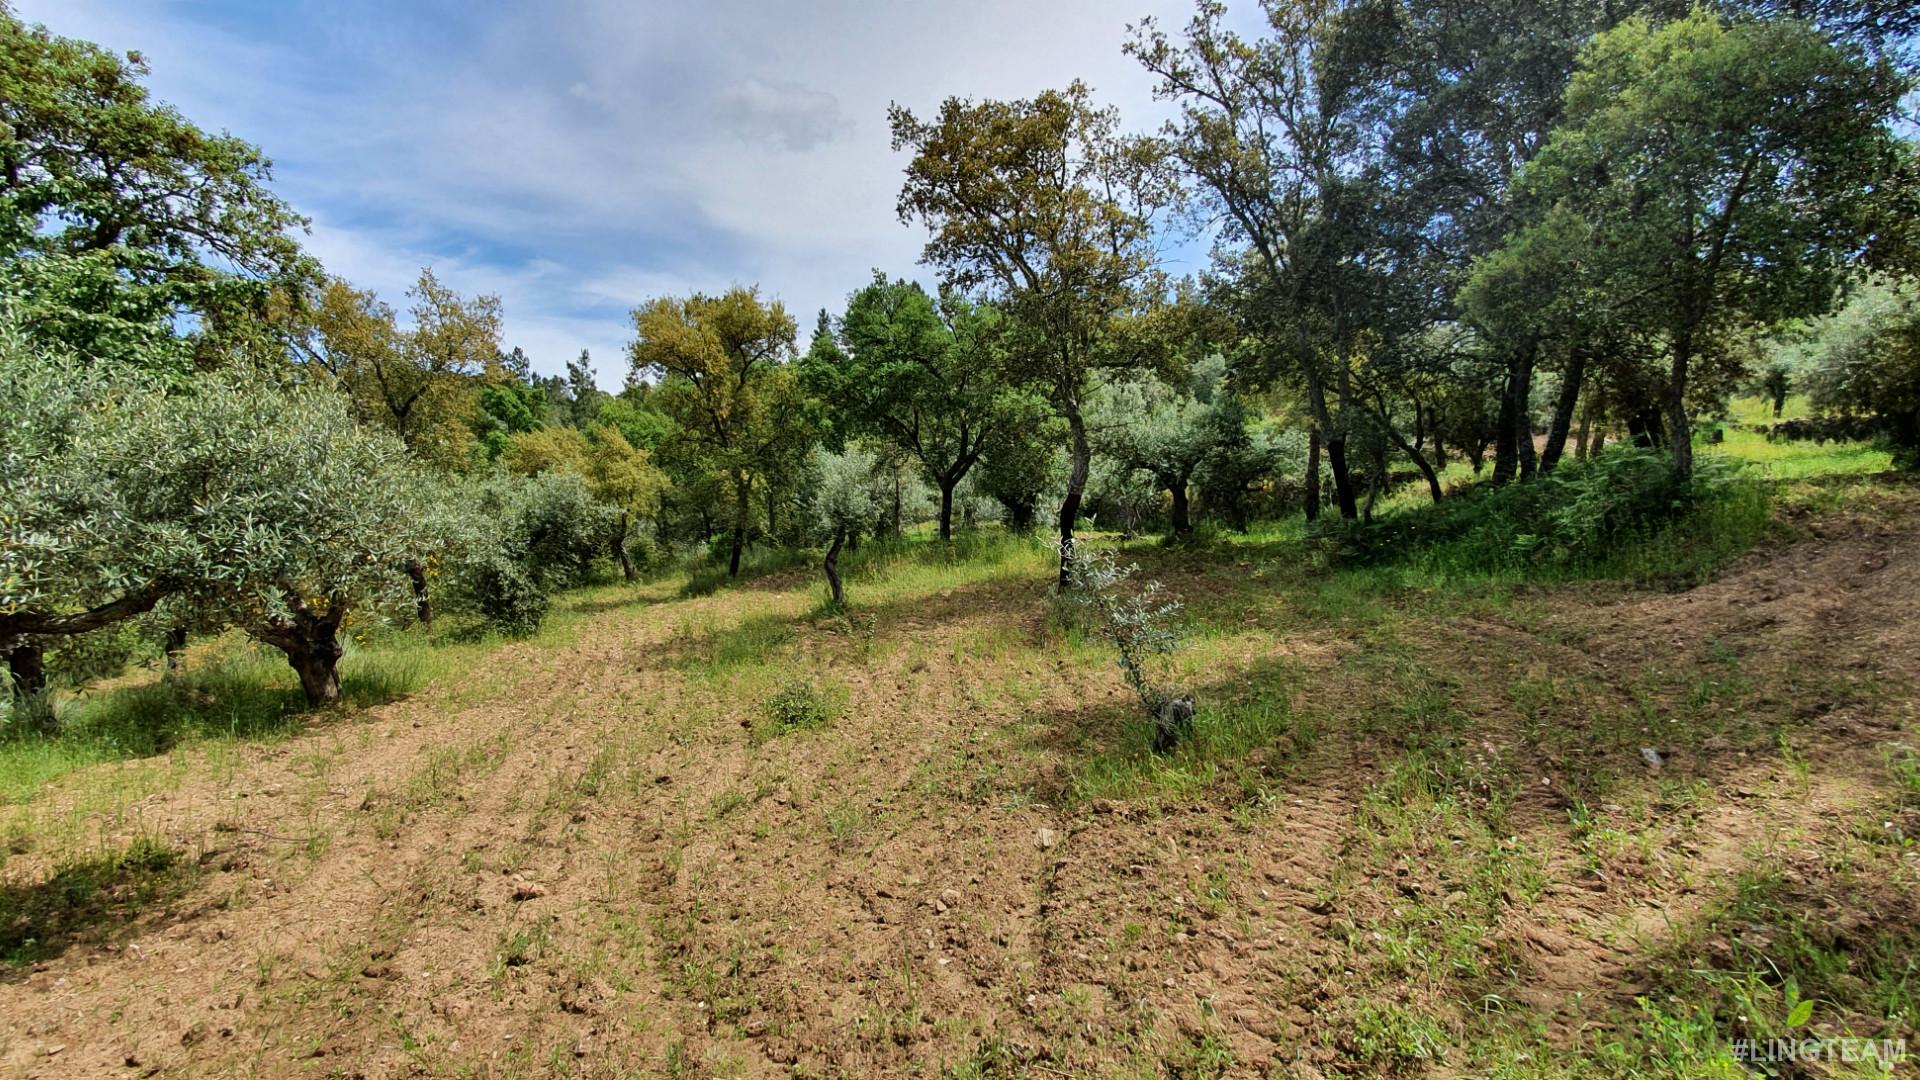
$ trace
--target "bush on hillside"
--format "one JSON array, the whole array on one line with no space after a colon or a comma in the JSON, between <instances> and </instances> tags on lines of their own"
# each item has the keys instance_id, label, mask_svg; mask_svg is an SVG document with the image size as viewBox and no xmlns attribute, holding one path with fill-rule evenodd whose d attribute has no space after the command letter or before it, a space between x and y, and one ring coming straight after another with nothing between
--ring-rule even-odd
<instances>
[{"instance_id":1,"label":"bush on hillside","mask_svg":"<svg viewBox=\"0 0 1920 1080\"><path fill-rule=\"evenodd\" d=\"M1598 564L1620 547L1679 520L1698 507L1723 495L1732 483L1733 467L1720 458L1698 458L1691 482L1676 479L1669 459L1657 451L1622 446L1585 461L1565 462L1551 474L1531 481L1473 489L1441 502L1382 517L1369 524L1322 520L1313 533L1331 548L1334 559L1364 566L1432 557L1461 568L1484 572L1510 571L1545 565L1568 567Z\"/></svg>"}]
</instances>

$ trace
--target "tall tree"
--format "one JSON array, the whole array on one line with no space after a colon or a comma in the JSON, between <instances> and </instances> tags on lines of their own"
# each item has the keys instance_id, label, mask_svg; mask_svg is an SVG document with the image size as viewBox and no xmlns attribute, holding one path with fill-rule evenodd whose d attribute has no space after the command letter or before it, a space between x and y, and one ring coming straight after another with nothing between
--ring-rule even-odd
<instances>
[{"instance_id":1,"label":"tall tree","mask_svg":"<svg viewBox=\"0 0 1920 1080\"><path fill-rule=\"evenodd\" d=\"M597 418L599 407L607 395L598 388L596 372L588 349L583 348L576 360L568 362L566 376L571 420L574 426L583 430L590 426Z\"/></svg>"},{"instance_id":2,"label":"tall tree","mask_svg":"<svg viewBox=\"0 0 1920 1080\"><path fill-rule=\"evenodd\" d=\"M363 421L392 431L414 452L435 465L454 469L467 463L474 437L473 424L478 412L477 392L482 383L506 381L499 348L501 306L498 296L462 297L425 267L410 292L412 327L401 329L392 308L372 293L335 278L319 291L306 316L305 332L295 338L296 355L330 374L350 394Z\"/></svg>"},{"instance_id":3,"label":"tall tree","mask_svg":"<svg viewBox=\"0 0 1920 1080\"><path fill-rule=\"evenodd\" d=\"M1856 49L1836 46L1806 24L1791 21L1729 22L1704 9L1663 26L1635 17L1591 41L1567 90L1565 121L1521 175L1525 196L1573 211L1589 226L1596 267L1610 309L1658 341L1665 358L1659 393L1677 476L1690 477L1692 465L1690 391L1699 363L1725 359L1730 337L1752 326L1825 309L1848 261L1866 242L1875 188L1900 161L1900 148L1887 124L1912 83L1887 60L1872 61ZM1523 246L1551 222L1533 226L1513 241Z\"/></svg>"},{"instance_id":4,"label":"tall tree","mask_svg":"<svg viewBox=\"0 0 1920 1080\"><path fill-rule=\"evenodd\" d=\"M151 96L142 83L149 70L138 53L118 55L91 43L58 37L0 5L0 285L14 300L22 331L43 340L62 342L84 357L122 354L136 344L145 361L180 369L193 362L214 363L242 337L258 335L273 299L300 292L317 272L292 235L306 223L267 188L271 165L258 148L232 136L209 134Z\"/></svg>"},{"instance_id":5,"label":"tall tree","mask_svg":"<svg viewBox=\"0 0 1920 1080\"><path fill-rule=\"evenodd\" d=\"M1115 112L1094 106L1090 89L1077 81L1065 89L1014 101L968 101L950 97L929 121L896 104L890 111L894 148L913 152L897 207L903 221L921 220L932 232L923 260L942 269L949 284L963 291L988 286L1010 322L1007 344L1010 368L1025 382L1043 387L1068 426L1071 465L1059 517L1060 588L1070 588L1074 535L1091 462L1083 402L1093 372L1133 365L1138 358L1116 341L1116 327L1162 292L1156 269L1155 217L1174 194L1155 157L1141 143L1121 137Z\"/></svg>"},{"instance_id":6,"label":"tall tree","mask_svg":"<svg viewBox=\"0 0 1920 1080\"><path fill-rule=\"evenodd\" d=\"M729 575L738 575L750 523L750 502L755 486L795 454L803 454L812 441L813 427L790 359L795 349L795 323L779 302L764 303L755 288L736 287L721 295L655 299L633 311L636 337L629 350L634 375L655 375L660 383L652 398L675 425L663 448L690 457L724 481L732 500Z\"/></svg>"},{"instance_id":7,"label":"tall tree","mask_svg":"<svg viewBox=\"0 0 1920 1080\"><path fill-rule=\"evenodd\" d=\"M1309 411L1326 452L1342 516L1358 513L1347 453L1355 342L1365 323L1365 301L1378 287L1364 254L1375 235L1371 215L1379 200L1371 185L1380 152L1375 131L1363 121L1360 79L1350 67L1336 62L1330 43L1346 6L1336 0L1266 1L1264 35L1251 40L1226 27L1224 4L1203 0L1178 43L1148 20L1137 29L1127 48L1159 79L1158 94L1179 104L1181 114L1162 129L1161 146L1190 175L1225 244L1245 244L1253 257L1224 259L1229 271L1245 281L1250 327L1274 348L1253 376L1269 380L1282 371L1296 372L1304 383Z\"/></svg>"},{"instance_id":8,"label":"tall tree","mask_svg":"<svg viewBox=\"0 0 1920 1080\"><path fill-rule=\"evenodd\" d=\"M942 540L951 540L954 490L978 461L997 426L1008 421L1007 384L1000 344L999 313L949 291L936 300L916 283L889 279L877 271L871 284L853 294L836 332L817 333L802 363L803 378L814 395L833 403L853 434L885 437L914 456L940 494L939 530Z\"/></svg>"}]
</instances>

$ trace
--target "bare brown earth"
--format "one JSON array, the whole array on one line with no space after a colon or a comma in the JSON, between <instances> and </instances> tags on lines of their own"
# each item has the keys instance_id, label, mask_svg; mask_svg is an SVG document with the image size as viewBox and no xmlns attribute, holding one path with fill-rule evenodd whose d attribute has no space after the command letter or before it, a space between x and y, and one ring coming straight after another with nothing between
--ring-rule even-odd
<instances>
[{"instance_id":1,"label":"bare brown earth","mask_svg":"<svg viewBox=\"0 0 1920 1080\"><path fill-rule=\"evenodd\" d=\"M1042 572L961 585L884 605L871 648L856 628L812 616L812 583L792 574L702 599L676 600L664 585L590 616L569 645L504 645L476 671L367 712L317 718L297 737L192 762L129 802L96 807L110 764L51 784L35 813L85 822L81 840L18 853L4 865L6 889L43 888L63 857L146 838L185 853L196 870L182 890L0 982L0 1071L23 1076L940 1075L1460 1075L1439 1058L1374 1053L1369 1016L1401 1008L1436 1018L1441 1041L1466 1039L1490 1009L1540 1027L1541 1046L1575 1047L1662 983L1662 961L1749 866L1778 866L1814 914L1864 923L1914 914L1913 859L1870 896L1824 892L1825 855L1886 799L1885 747L1911 738L1920 636L1920 499L1892 490L1866 508L1820 511L1710 584L1679 593L1581 586L1441 614L1409 601L1392 629L1301 613L1256 571L1171 558L1154 571L1177 591L1233 608L1245 626L1218 645L1215 696L1272 686L1319 734L1256 751L1253 790L1239 779L1089 799L1075 779L1119 741L1126 705L1113 669L1090 652L1047 660ZM788 632L773 639L787 669L828 672L846 686L847 711L829 727L760 741L753 733L769 683L711 660L720 638L753 619ZM1435 709L1464 719L1464 765L1438 782L1500 802L1498 815L1442 814L1379 793L1423 782L1405 767L1407 687L1430 687ZM1489 878L1487 851L1512 851L1512 864Z\"/></svg>"}]
</instances>

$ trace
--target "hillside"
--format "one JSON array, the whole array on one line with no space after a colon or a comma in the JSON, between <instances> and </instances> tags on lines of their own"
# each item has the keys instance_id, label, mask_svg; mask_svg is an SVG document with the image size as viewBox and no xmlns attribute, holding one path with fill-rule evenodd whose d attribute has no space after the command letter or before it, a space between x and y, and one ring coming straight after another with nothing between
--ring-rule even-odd
<instances>
[{"instance_id":1,"label":"hillside","mask_svg":"<svg viewBox=\"0 0 1920 1080\"><path fill-rule=\"evenodd\" d=\"M825 615L810 568L774 569L730 591L688 597L681 578L573 593L538 639L479 645L444 638L438 677L386 704L303 717L271 738L191 738L164 755L85 766L26 793L6 813L0 1000L6 1070L23 1075L1413 1075L1620 1076L1706 1069L1732 1038L1787 1030L1777 972L1818 1003L1809 1030L1913 1039L1920 783L1914 692L1920 630L1920 488L1882 479L1800 484L1785 496L1772 539L1706 584L1680 591L1618 585L1401 587L1385 576L1315 567L1301 541L1126 550L1188 603L1194 641L1177 666L1203 706L1201 735L1167 760L1152 758L1107 654L1047 619L1050 552L991 532L965 539L957 559L926 543L870 556L849 574L851 617ZM195 669L216 669L229 642L194 655ZM348 658L350 686L378 651Z\"/></svg>"}]
</instances>

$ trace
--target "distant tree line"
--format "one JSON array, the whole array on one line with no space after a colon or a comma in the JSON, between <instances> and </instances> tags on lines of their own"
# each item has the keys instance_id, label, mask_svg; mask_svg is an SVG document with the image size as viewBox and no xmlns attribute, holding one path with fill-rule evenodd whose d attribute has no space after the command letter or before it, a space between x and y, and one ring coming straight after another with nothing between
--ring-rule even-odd
<instances>
[{"instance_id":1,"label":"distant tree line","mask_svg":"<svg viewBox=\"0 0 1920 1080\"><path fill-rule=\"evenodd\" d=\"M1623 440L1660 451L1682 486L1694 472L1694 431L1745 388L1783 405L1790 394L1891 442L1908 462L1920 448L1920 294L1915 227L1920 155L1896 125L1915 82L1913 11L1869 0L1701 5L1500 0L1265 0L1252 33L1205 0L1182 28L1137 23L1126 45L1176 112L1158 131L1132 132L1080 82L1020 100L947 99L929 113L891 109L892 144L909 158L896 210L925 233L933 289L878 269L800 342L794 315L757 288L636 300L623 389L607 393L586 350L551 376L502 340L502 298L463 296L424 268L403 307L328 274L299 244L305 221L271 190L270 161L252 144L203 131L146 92L144 63L0 14L0 630L21 721L45 722L46 651L76 636L134 622L169 642L235 627L284 652L313 702L337 698L342 627L362 618L423 623L458 609L512 633L537 627L554 591L604 575L635 579L691 551L739 573L754 546L821 547L835 603L842 550L929 521L940 542L990 519L1024 532L1050 516L1068 589L1082 524L1186 538L1292 514L1365 522L1386 490L1412 480L1436 502L1463 483L1523 484ZM1160 260L1169 241L1210 240L1207 269L1176 279Z\"/></svg>"}]
</instances>

